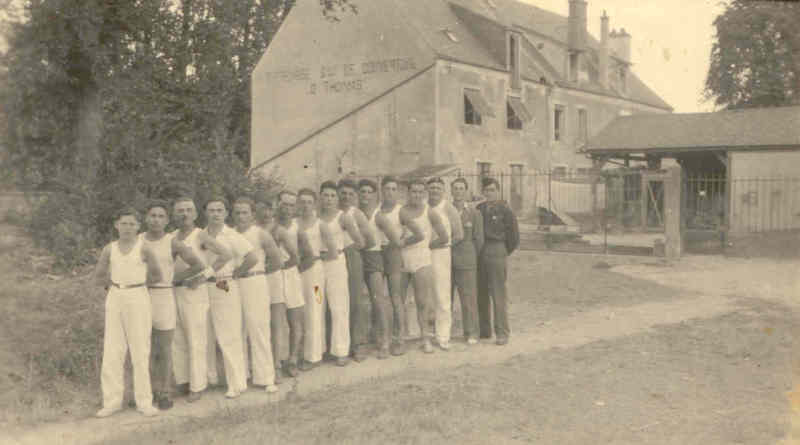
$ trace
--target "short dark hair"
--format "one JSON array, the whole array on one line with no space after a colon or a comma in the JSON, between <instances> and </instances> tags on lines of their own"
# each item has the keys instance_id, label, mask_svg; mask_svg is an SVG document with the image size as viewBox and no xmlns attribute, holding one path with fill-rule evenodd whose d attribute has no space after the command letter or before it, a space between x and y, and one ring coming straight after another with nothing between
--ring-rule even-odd
<instances>
[{"instance_id":1,"label":"short dark hair","mask_svg":"<svg viewBox=\"0 0 800 445\"><path fill-rule=\"evenodd\" d=\"M400 182L396 177L392 176L384 176L381 180L381 187L385 187L387 184L392 182L398 185L400 184Z\"/></svg>"},{"instance_id":2,"label":"short dark hair","mask_svg":"<svg viewBox=\"0 0 800 445\"><path fill-rule=\"evenodd\" d=\"M205 200L205 202L202 209L206 210L209 203L218 202L222 203L225 208L228 209L228 204L226 199L220 195L215 195Z\"/></svg>"},{"instance_id":3,"label":"short dark hair","mask_svg":"<svg viewBox=\"0 0 800 445\"><path fill-rule=\"evenodd\" d=\"M252 212L255 208L255 203L251 198L247 197L238 197L234 202L234 206L237 204L246 204L250 206Z\"/></svg>"},{"instance_id":4,"label":"short dark hair","mask_svg":"<svg viewBox=\"0 0 800 445\"><path fill-rule=\"evenodd\" d=\"M315 192L312 189L308 188L301 188L297 193L298 198L301 196L305 195L310 196L316 201L317 200L317 196Z\"/></svg>"},{"instance_id":5,"label":"short dark hair","mask_svg":"<svg viewBox=\"0 0 800 445\"><path fill-rule=\"evenodd\" d=\"M162 208L167 214L169 211L168 206L167 202L166 202L162 200L150 200L147 204L145 210L145 214L149 213L153 208Z\"/></svg>"},{"instance_id":6,"label":"short dark hair","mask_svg":"<svg viewBox=\"0 0 800 445\"><path fill-rule=\"evenodd\" d=\"M361 189L361 188L366 186L370 187L373 191L377 191L377 185L375 181L368 179L363 179L358 182L358 188Z\"/></svg>"},{"instance_id":7,"label":"short dark hair","mask_svg":"<svg viewBox=\"0 0 800 445\"><path fill-rule=\"evenodd\" d=\"M286 195L297 197L297 194L287 189L283 189L285 190L282 190L278 193L277 198L278 204L281 201L283 196Z\"/></svg>"},{"instance_id":8,"label":"short dark hair","mask_svg":"<svg viewBox=\"0 0 800 445\"><path fill-rule=\"evenodd\" d=\"M411 178L408 182L408 184L409 190L412 186L417 185L422 185L425 189L427 185L423 178L419 177L413 177L415 178Z\"/></svg>"},{"instance_id":9,"label":"short dark hair","mask_svg":"<svg viewBox=\"0 0 800 445\"><path fill-rule=\"evenodd\" d=\"M451 187L457 183L461 183L464 185L465 189L469 189L468 183L466 179L463 177L458 177L451 182Z\"/></svg>"},{"instance_id":10,"label":"short dark hair","mask_svg":"<svg viewBox=\"0 0 800 445\"><path fill-rule=\"evenodd\" d=\"M190 202L194 205L196 205L194 199L191 197L187 195L183 195L176 198L173 202L173 208L177 203L184 202Z\"/></svg>"},{"instance_id":11,"label":"short dark hair","mask_svg":"<svg viewBox=\"0 0 800 445\"><path fill-rule=\"evenodd\" d=\"M323 190L327 189L331 189L336 192L337 190L338 192L338 188L335 182L330 180L326 180L328 181L325 181L321 184L319 190L321 194Z\"/></svg>"},{"instance_id":12,"label":"short dark hair","mask_svg":"<svg viewBox=\"0 0 800 445\"><path fill-rule=\"evenodd\" d=\"M440 178L442 177L435 176L428 179L427 184L428 185L435 184L433 183L438 183L444 186L444 181Z\"/></svg>"},{"instance_id":13,"label":"short dark hair","mask_svg":"<svg viewBox=\"0 0 800 445\"><path fill-rule=\"evenodd\" d=\"M351 179L343 179L338 182L337 188L340 189L344 187L350 188L354 190L355 191L357 191L358 187L355 181Z\"/></svg>"},{"instance_id":14,"label":"short dark hair","mask_svg":"<svg viewBox=\"0 0 800 445\"><path fill-rule=\"evenodd\" d=\"M495 185L498 189L499 191L500 187L500 186L499 182L495 179L490 177L487 177L482 179L482 188L485 189L489 186L491 185Z\"/></svg>"},{"instance_id":15,"label":"short dark hair","mask_svg":"<svg viewBox=\"0 0 800 445\"><path fill-rule=\"evenodd\" d=\"M131 206L127 206L120 209L115 213L114 218L114 222L119 221L122 217L127 216L132 216L138 221L136 222L141 222L141 215L139 211L135 208Z\"/></svg>"}]
</instances>

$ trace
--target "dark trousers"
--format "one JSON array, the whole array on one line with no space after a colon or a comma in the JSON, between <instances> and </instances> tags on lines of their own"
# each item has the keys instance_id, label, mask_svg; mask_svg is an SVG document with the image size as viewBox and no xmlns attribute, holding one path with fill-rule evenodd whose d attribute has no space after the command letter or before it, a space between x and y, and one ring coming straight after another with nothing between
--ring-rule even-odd
<instances>
[{"instance_id":1,"label":"dark trousers","mask_svg":"<svg viewBox=\"0 0 800 445\"><path fill-rule=\"evenodd\" d=\"M150 368L151 384L153 393L168 395L170 391L172 382L172 343L174 330L161 330L153 329L151 337L150 362Z\"/></svg>"},{"instance_id":2,"label":"dark trousers","mask_svg":"<svg viewBox=\"0 0 800 445\"><path fill-rule=\"evenodd\" d=\"M508 318L508 311L509 303L507 297L506 281L507 275L506 266L507 251L504 242L487 241L483 248L479 258L478 273L478 306L480 333L481 338L491 338L492 326L492 321L489 316L489 306L491 301L494 314L494 330L497 338L509 338L510 330Z\"/></svg>"},{"instance_id":3,"label":"dark trousers","mask_svg":"<svg viewBox=\"0 0 800 445\"><path fill-rule=\"evenodd\" d=\"M364 292L365 283L364 279L363 264L361 253L352 246L344 249L344 252L348 274L348 286L350 297L350 309L349 316L350 332L352 349L368 343L369 337L370 318L372 310L372 304L369 295Z\"/></svg>"},{"instance_id":4,"label":"dark trousers","mask_svg":"<svg viewBox=\"0 0 800 445\"><path fill-rule=\"evenodd\" d=\"M465 338L478 338L478 332L477 292L477 269L458 269L452 268L452 284L451 297L453 300L457 289L460 298L462 317L462 327Z\"/></svg>"}]
</instances>

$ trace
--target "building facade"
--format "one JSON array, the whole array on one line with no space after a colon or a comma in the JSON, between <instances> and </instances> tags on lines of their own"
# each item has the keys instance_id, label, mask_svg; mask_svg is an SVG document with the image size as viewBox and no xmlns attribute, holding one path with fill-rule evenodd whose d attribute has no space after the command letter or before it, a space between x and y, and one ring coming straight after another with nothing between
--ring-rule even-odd
<instances>
[{"instance_id":1,"label":"building facade","mask_svg":"<svg viewBox=\"0 0 800 445\"><path fill-rule=\"evenodd\" d=\"M669 112L673 109L641 82L631 69L630 36L624 31L609 31L609 17L603 16L599 42L587 32L587 2L570 0L570 17L565 17L513 0L373 0L357 3L359 13L341 16L337 22L324 19L317 0L300 0L292 9L253 73L252 168L277 170L291 186L315 186L323 180L350 174L368 176L400 174L425 165L454 164L464 173L505 173L520 177L518 207L525 206L536 187L528 172L559 170L566 171L591 168L591 160L577 151L586 141L618 115Z\"/></svg>"}]
</instances>

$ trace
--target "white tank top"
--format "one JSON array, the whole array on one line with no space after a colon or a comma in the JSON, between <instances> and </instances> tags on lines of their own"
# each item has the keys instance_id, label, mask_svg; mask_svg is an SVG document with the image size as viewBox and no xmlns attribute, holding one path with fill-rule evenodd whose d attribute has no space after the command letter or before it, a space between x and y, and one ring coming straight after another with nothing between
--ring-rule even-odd
<instances>
[{"instance_id":1,"label":"white tank top","mask_svg":"<svg viewBox=\"0 0 800 445\"><path fill-rule=\"evenodd\" d=\"M403 228L400 222L399 215L399 211L401 207L397 202L394 207L390 212L386 212L385 214L389 225L402 235L403 232ZM389 240L384 232L380 231L380 245L385 246L389 244Z\"/></svg>"},{"instance_id":2,"label":"white tank top","mask_svg":"<svg viewBox=\"0 0 800 445\"><path fill-rule=\"evenodd\" d=\"M202 229L195 227L183 241L184 244L192 249L196 257L203 263L204 261L204 255L202 251L202 247L199 235ZM182 258L178 257L175 261L174 266L174 272L179 273L191 268ZM172 232L173 236L178 236L179 231Z\"/></svg>"},{"instance_id":3,"label":"white tank top","mask_svg":"<svg viewBox=\"0 0 800 445\"><path fill-rule=\"evenodd\" d=\"M319 256L320 254L322 244L320 228L320 219L317 219L313 225L304 230L307 236L311 250L312 256Z\"/></svg>"},{"instance_id":4,"label":"white tank top","mask_svg":"<svg viewBox=\"0 0 800 445\"><path fill-rule=\"evenodd\" d=\"M447 201L443 200L440 203L433 207L430 207L431 211L435 212L439 215L446 232L448 236L448 243L445 245L450 247L452 238L452 228L448 217L446 213L444 207ZM439 238L435 231L433 231L431 226L431 235L433 241Z\"/></svg>"},{"instance_id":5,"label":"white tank top","mask_svg":"<svg viewBox=\"0 0 800 445\"><path fill-rule=\"evenodd\" d=\"M292 219L290 226L285 229L289 237L293 239L295 246L297 243L297 238L298 226L296 220ZM284 263L290 259L290 255L289 255L288 251L284 245L280 245L281 257L281 261Z\"/></svg>"},{"instance_id":6,"label":"white tank top","mask_svg":"<svg viewBox=\"0 0 800 445\"><path fill-rule=\"evenodd\" d=\"M157 286L171 286L173 279L175 267L175 262L172 249L173 233L166 233L160 240L154 241L149 241L145 232L139 236L142 241L153 253L162 275L162 280L154 284Z\"/></svg>"},{"instance_id":7,"label":"white tank top","mask_svg":"<svg viewBox=\"0 0 800 445\"><path fill-rule=\"evenodd\" d=\"M343 245L345 248L348 247L354 243L354 242L350 236L346 231L343 231ZM353 217L355 208L354 206L350 206L346 212L343 212L351 217L351 219L355 220L354 215Z\"/></svg>"},{"instance_id":8,"label":"white tank top","mask_svg":"<svg viewBox=\"0 0 800 445\"><path fill-rule=\"evenodd\" d=\"M142 257L142 249L143 243L138 236L136 242L132 248L128 253L124 254L120 251L118 241L114 241L111 246L110 259L110 263L111 281L117 285L127 286L145 283L147 278L147 266Z\"/></svg>"},{"instance_id":9,"label":"white tank top","mask_svg":"<svg viewBox=\"0 0 800 445\"><path fill-rule=\"evenodd\" d=\"M367 228L371 233L376 241L376 245L366 250L371 251L380 251L382 243L382 239L380 238L383 234L378 228L376 224L376 216L379 212L379 208L377 206L369 217L367 221Z\"/></svg>"},{"instance_id":10,"label":"white tank top","mask_svg":"<svg viewBox=\"0 0 800 445\"><path fill-rule=\"evenodd\" d=\"M241 234L250 242L251 246L252 245L257 258L257 262L248 272L265 272L265 252L263 249L259 235L259 230L261 230L257 225L253 225Z\"/></svg>"},{"instance_id":11,"label":"white tank top","mask_svg":"<svg viewBox=\"0 0 800 445\"><path fill-rule=\"evenodd\" d=\"M428 249L430 243L433 230L428 215L429 207L426 203L423 211L421 215L413 219L422 230L424 235L424 240L411 246L405 247L405 249L412 249L421 248Z\"/></svg>"},{"instance_id":12,"label":"white tank top","mask_svg":"<svg viewBox=\"0 0 800 445\"><path fill-rule=\"evenodd\" d=\"M336 248L341 251L345 246L344 241L344 231L341 226L340 219L343 213L342 211L338 211L336 215L332 221L328 223L319 219L330 229Z\"/></svg>"}]
</instances>

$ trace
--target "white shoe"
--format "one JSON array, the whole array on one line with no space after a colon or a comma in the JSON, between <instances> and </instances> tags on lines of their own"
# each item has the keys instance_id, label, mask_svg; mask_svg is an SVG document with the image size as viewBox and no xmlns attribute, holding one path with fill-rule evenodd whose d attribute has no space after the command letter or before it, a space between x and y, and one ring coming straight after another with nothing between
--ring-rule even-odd
<instances>
[{"instance_id":1,"label":"white shoe","mask_svg":"<svg viewBox=\"0 0 800 445\"><path fill-rule=\"evenodd\" d=\"M231 399L239 397L242 394L238 391L232 390L229 390L225 395L226 398L230 398Z\"/></svg>"},{"instance_id":2,"label":"white shoe","mask_svg":"<svg viewBox=\"0 0 800 445\"><path fill-rule=\"evenodd\" d=\"M95 413L95 417L99 418L103 418L108 417L112 415L121 410L120 408L116 408L104 407L97 412Z\"/></svg>"},{"instance_id":3,"label":"white shoe","mask_svg":"<svg viewBox=\"0 0 800 445\"><path fill-rule=\"evenodd\" d=\"M439 341L439 347L443 350L447 351L450 350L450 345L449 341Z\"/></svg>"},{"instance_id":4,"label":"white shoe","mask_svg":"<svg viewBox=\"0 0 800 445\"><path fill-rule=\"evenodd\" d=\"M469 338L467 341L467 344L470 345L474 345L478 343L477 339L473 338Z\"/></svg>"},{"instance_id":5,"label":"white shoe","mask_svg":"<svg viewBox=\"0 0 800 445\"><path fill-rule=\"evenodd\" d=\"M143 416L147 417L151 417L155 416L159 414L159 410L154 407L151 405L144 408L138 409L138 410Z\"/></svg>"},{"instance_id":6,"label":"white shoe","mask_svg":"<svg viewBox=\"0 0 800 445\"><path fill-rule=\"evenodd\" d=\"M272 384L270 385L266 385L265 390L268 393L276 393L280 390L279 389L276 385Z\"/></svg>"}]
</instances>

